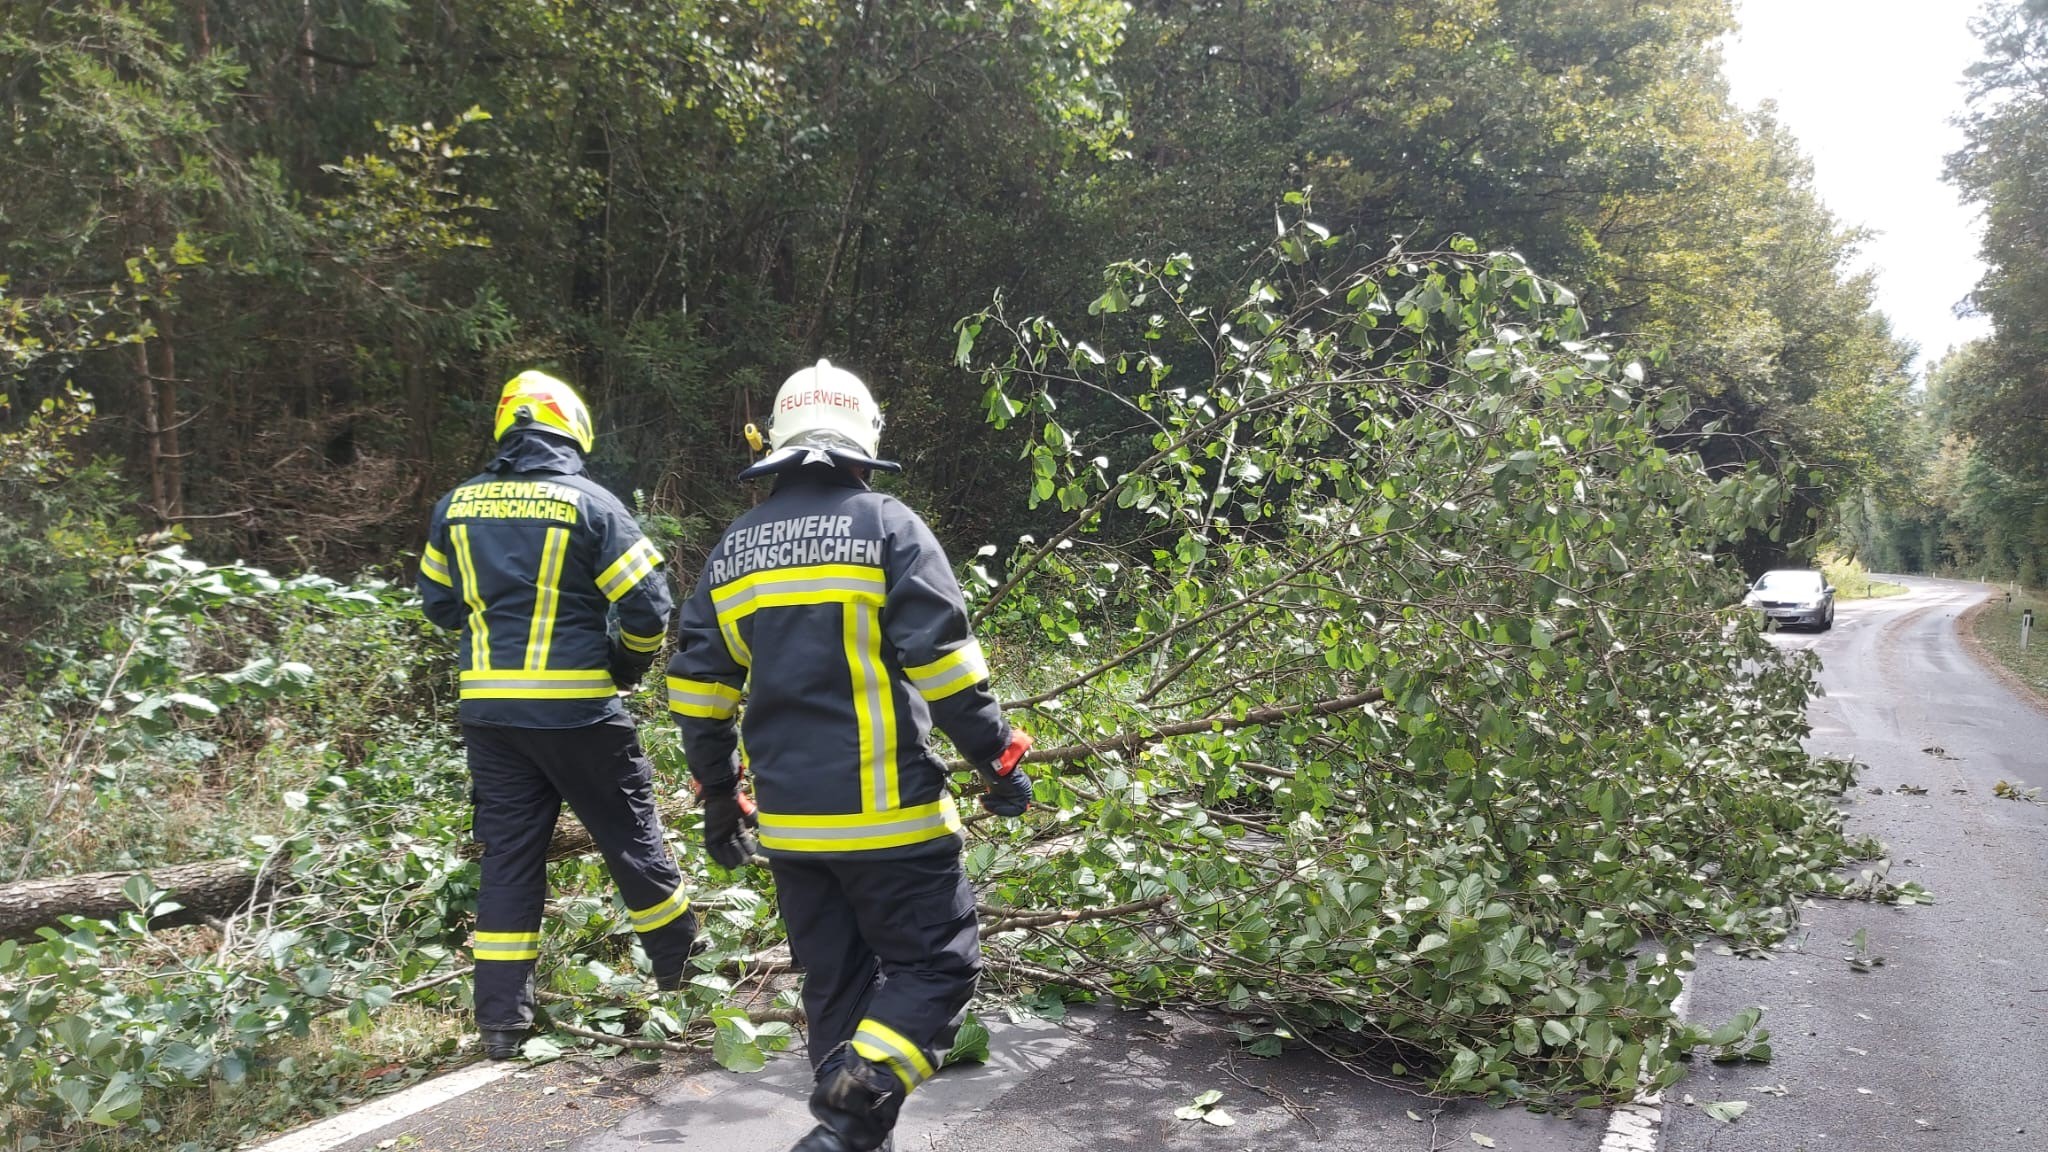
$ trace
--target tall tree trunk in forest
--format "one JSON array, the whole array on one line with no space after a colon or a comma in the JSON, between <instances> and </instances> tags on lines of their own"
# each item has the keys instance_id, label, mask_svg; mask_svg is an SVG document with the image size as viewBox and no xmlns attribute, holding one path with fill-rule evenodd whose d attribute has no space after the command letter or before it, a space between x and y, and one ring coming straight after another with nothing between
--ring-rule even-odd
<instances>
[{"instance_id":1,"label":"tall tree trunk in forest","mask_svg":"<svg viewBox=\"0 0 2048 1152\"><path fill-rule=\"evenodd\" d=\"M432 505L433 443L433 407L423 363L426 354L420 340L408 339L402 345L410 453L415 464L413 494L414 508L422 530L426 527Z\"/></svg>"},{"instance_id":2,"label":"tall tree trunk in forest","mask_svg":"<svg viewBox=\"0 0 2048 1152\"><path fill-rule=\"evenodd\" d=\"M159 338L156 342L159 370L155 375L155 395L158 412L156 420L161 449L160 458L164 474L163 486L166 503L161 507L167 522L184 517L182 427L177 414L178 380L176 369L175 346L167 317L159 313L156 320Z\"/></svg>"},{"instance_id":3,"label":"tall tree trunk in forest","mask_svg":"<svg viewBox=\"0 0 2048 1152\"><path fill-rule=\"evenodd\" d=\"M835 284L852 237L865 216L866 198L874 166L871 150L864 147L859 164L843 205L840 227L828 260L804 343L804 362L808 363L819 355L831 314Z\"/></svg>"},{"instance_id":4,"label":"tall tree trunk in forest","mask_svg":"<svg viewBox=\"0 0 2048 1152\"><path fill-rule=\"evenodd\" d=\"M150 363L147 341L139 341L135 346L138 393L143 424L151 492L151 507L160 522L168 523L170 519L161 422L162 410Z\"/></svg>"},{"instance_id":5,"label":"tall tree trunk in forest","mask_svg":"<svg viewBox=\"0 0 2048 1152\"><path fill-rule=\"evenodd\" d=\"M178 455L178 385L171 379L164 379L150 364L150 339L135 343L135 374L141 409L141 428L150 463L150 503L160 523L171 523L184 515L184 499L180 491L184 469ZM159 361L174 370L177 361L170 354L170 340L160 340L165 351Z\"/></svg>"}]
</instances>

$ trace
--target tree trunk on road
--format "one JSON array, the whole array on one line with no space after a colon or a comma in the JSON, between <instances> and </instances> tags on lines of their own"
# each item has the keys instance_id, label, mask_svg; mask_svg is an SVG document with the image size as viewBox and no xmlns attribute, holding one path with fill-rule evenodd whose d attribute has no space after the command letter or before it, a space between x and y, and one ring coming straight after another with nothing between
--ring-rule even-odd
<instances>
[{"instance_id":1,"label":"tree trunk on road","mask_svg":"<svg viewBox=\"0 0 2048 1152\"><path fill-rule=\"evenodd\" d=\"M0 939L30 938L42 926L57 927L60 915L112 920L136 908L121 889L136 872L105 872L0 884ZM153 919L152 928L176 927L228 916L247 903L255 890L256 870L244 859L225 859L139 870L183 907Z\"/></svg>"}]
</instances>

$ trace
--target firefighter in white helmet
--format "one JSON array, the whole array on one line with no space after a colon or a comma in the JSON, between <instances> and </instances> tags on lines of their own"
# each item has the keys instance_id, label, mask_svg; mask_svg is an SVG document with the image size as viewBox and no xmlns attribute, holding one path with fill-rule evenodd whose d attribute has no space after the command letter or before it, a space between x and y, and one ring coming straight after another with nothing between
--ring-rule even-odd
<instances>
[{"instance_id":1,"label":"firefighter in white helmet","mask_svg":"<svg viewBox=\"0 0 2048 1152\"><path fill-rule=\"evenodd\" d=\"M882 414L860 379L822 359L783 383L771 414L767 455L741 476L774 476L773 494L727 528L683 611L678 650L668 667L667 694L706 805L705 836L714 860L735 867L756 848L739 795L741 728L758 803L758 846L768 855L793 953L805 966L804 1002L817 1081L810 1108L819 1122L795 1152L859 1152L886 1147L905 1096L936 1070L952 1022L968 1001L981 965L974 897L962 872L960 826L943 761L927 744L934 725L985 777L984 807L1000 816L1020 816L1031 802L1031 783L1019 765L1031 740L1004 720L953 569L924 521L894 498L868 489L867 474L900 467L878 457Z\"/></svg>"}]
</instances>

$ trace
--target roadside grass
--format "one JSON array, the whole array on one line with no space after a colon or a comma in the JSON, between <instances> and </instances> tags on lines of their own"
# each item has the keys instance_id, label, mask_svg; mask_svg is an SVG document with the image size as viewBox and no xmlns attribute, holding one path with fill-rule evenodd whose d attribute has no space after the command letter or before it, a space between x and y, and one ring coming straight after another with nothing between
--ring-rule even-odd
<instances>
[{"instance_id":1,"label":"roadside grass","mask_svg":"<svg viewBox=\"0 0 2048 1152\"><path fill-rule=\"evenodd\" d=\"M1823 561L1823 570L1830 584L1835 587L1837 601L1886 597L1902 594L1908 590L1903 586L1873 579L1860 561L1852 558L1830 557Z\"/></svg>"},{"instance_id":2,"label":"roadside grass","mask_svg":"<svg viewBox=\"0 0 2048 1152\"><path fill-rule=\"evenodd\" d=\"M2003 592L1996 593L1974 617L1971 625L1975 640L1981 648L2037 694L2048 698L2048 592L2021 592L2008 602ZM2020 647L2020 628L2023 611L2033 609L2035 624L2029 648L2023 653Z\"/></svg>"},{"instance_id":3,"label":"roadside grass","mask_svg":"<svg viewBox=\"0 0 2048 1152\"><path fill-rule=\"evenodd\" d=\"M237 1085L216 1081L210 1091L176 1096L150 1146L165 1148L223 1148L316 1120L339 1109L403 1088L461 1059L460 1046L467 1033L467 1012L396 1002L376 1014L366 1028L337 1015L314 1021L307 1036L282 1042L267 1054L268 1063Z\"/></svg>"}]
</instances>

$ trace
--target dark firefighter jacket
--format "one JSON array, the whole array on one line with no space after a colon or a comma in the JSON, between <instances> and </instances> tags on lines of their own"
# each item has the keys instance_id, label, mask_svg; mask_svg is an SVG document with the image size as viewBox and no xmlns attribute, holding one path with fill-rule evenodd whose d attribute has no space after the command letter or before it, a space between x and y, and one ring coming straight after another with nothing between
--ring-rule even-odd
<instances>
[{"instance_id":1,"label":"dark firefighter jacket","mask_svg":"<svg viewBox=\"0 0 2048 1152\"><path fill-rule=\"evenodd\" d=\"M956 580L938 541L915 513L841 469L816 465L781 475L772 496L728 527L682 611L678 650L667 668L668 705L682 730L690 769L708 789L728 785L738 771L742 735L759 810L761 846L772 854L912 853L957 836L960 826L943 761L928 744L933 723L974 763L997 759L1010 738Z\"/></svg>"},{"instance_id":2,"label":"dark firefighter jacket","mask_svg":"<svg viewBox=\"0 0 2048 1152\"><path fill-rule=\"evenodd\" d=\"M539 728L582 727L622 713L611 668L620 667L629 680L643 672L663 643L673 602L658 552L615 496L583 475L584 460L575 447L544 433L515 429L485 472L454 488L436 506L417 581L428 618L440 627L461 630L459 717L467 724ZM617 608L617 636L608 637L608 614Z\"/></svg>"}]
</instances>

